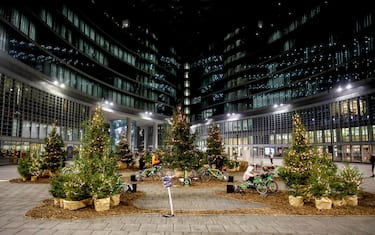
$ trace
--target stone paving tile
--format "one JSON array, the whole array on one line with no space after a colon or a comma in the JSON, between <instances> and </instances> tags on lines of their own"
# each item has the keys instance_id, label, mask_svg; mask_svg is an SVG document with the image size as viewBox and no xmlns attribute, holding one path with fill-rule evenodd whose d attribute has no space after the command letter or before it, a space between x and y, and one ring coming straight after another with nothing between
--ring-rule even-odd
<instances>
[{"instance_id":1,"label":"stone paving tile","mask_svg":"<svg viewBox=\"0 0 375 235\"><path fill-rule=\"evenodd\" d=\"M173 224L158 224L156 230L156 231L161 232L173 232L174 230L173 231L174 227Z\"/></svg>"},{"instance_id":2,"label":"stone paving tile","mask_svg":"<svg viewBox=\"0 0 375 235\"><path fill-rule=\"evenodd\" d=\"M329 216L273 216L251 215L182 215L176 214L171 218L166 218L159 214L147 214L127 215L115 217L79 220L42 220L25 217L24 213L29 209L39 204L43 199L51 198L48 192L48 185L34 184L13 184L2 181L0 185L0 235L9 235L17 233L39 235L82 234L136 234L166 234L177 235L196 234L200 235L209 234L223 234L227 235L236 234L285 234L354 235L369 235L375 234L375 216L341 216L337 217ZM234 200L225 201L225 206L218 204L222 199L214 195L214 192L203 188L197 191L193 188L173 189L174 203L182 208L188 208L193 205L199 208L229 208L235 206ZM149 203L158 203L162 196L165 201L165 209L169 209L168 196L165 189L160 185L154 186L145 184L139 187L152 197L159 199ZM365 178L366 190L370 192L375 189L375 180L371 178ZM0 179L4 177L4 172L0 165ZM190 200L186 200L185 195L189 195ZM367 165L362 168L368 170ZM12 171L17 171L14 166Z\"/></svg>"},{"instance_id":3,"label":"stone paving tile","mask_svg":"<svg viewBox=\"0 0 375 235\"><path fill-rule=\"evenodd\" d=\"M94 231L89 235L109 235L110 233L110 231Z\"/></svg>"},{"instance_id":4,"label":"stone paving tile","mask_svg":"<svg viewBox=\"0 0 375 235\"><path fill-rule=\"evenodd\" d=\"M36 232L32 234L35 235L51 235L56 233L56 230L46 229L40 229Z\"/></svg>"},{"instance_id":5,"label":"stone paving tile","mask_svg":"<svg viewBox=\"0 0 375 235\"><path fill-rule=\"evenodd\" d=\"M92 233L92 231L90 230L76 230L71 234L78 235L91 235Z\"/></svg>"}]
</instances>

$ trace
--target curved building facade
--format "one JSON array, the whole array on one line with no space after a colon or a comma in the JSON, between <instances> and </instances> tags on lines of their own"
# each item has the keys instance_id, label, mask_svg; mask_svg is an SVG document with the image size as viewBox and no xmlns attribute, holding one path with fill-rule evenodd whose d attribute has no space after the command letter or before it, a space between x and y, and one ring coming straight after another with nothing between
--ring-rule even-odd
<instances>
[{"instance_id":1,"label":"curved building facade","mask_svg":"<svg viewBox=\"0 0 375 235\"><path fill-rule=\"evenodd\" d=\"M0 145L3 152L15 148L20 151L34 150L40 151L53 123L57 124L58 132L68 146L78 146L82 136L81 123L90 117L92 108L99 104L102 106L115 138L119 138L122 132L126 132L127 137L131 142L132 149L157 148L159 140L158 125L171 115L175 106L177 89L175 83L179 66L173 48L161 47L157 37L148 30L137 27L129 27L128 21L117 21L107 13L102 12L93 5L85 6L85 14L78 8L63 1L38 1L38 3L15 1L11 3L6 1L0 4L0 104L3 111L0 115Z\"/></svg>"},{"instance_id":2,"label":"curved building facade","mask_svg":"<svg viewBox=\"0 0 375 235\"><path fill-rule=\"evenodd\" d=\"M193 128L201 138L199 146L204 149L210 123L218 123L228 153L233 157L251 161L256 158L262 158L272 152L276 155L281 155L291 142L291 117L293 113L298 112L307 128L311 144L316 145L320 151L328 153L335 161L368 162L369 152L375 151L375 39L375 8L366 5L329 1L324 1L307 11L292 15L284 22L276 22L260 21L252 28L248 25L236 29L223 39L223 75L214 80L211 75L202 73L200 92L194 99L201 100Z\"/></svg>"}]
</instances>

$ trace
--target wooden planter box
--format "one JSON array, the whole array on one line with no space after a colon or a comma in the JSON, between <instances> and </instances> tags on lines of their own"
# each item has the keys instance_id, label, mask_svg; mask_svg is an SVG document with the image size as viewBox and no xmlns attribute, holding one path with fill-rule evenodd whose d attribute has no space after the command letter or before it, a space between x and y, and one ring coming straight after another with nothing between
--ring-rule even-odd
<instances>
[{"instance_id":1,"label":"wooden planter box","mask_svg":"<svg viewBox=\"0 0 375 235\"><path fill-rule=\"evenodd\" d=\"M344 197L345 203L346 205L351 206L357 206L358 204L358 199L357 195L349 195Z\"/></svg>"},{"instance_id":2,"label":"wooden planter box","mask_svg":"<svg viewBox=\"0 0 375 235\"><path fill-rule=\"evenodd\" d=\"M110 197L106 198L98 199L94 199L94 207L96 211L102 211L109 210L110 208Z\"/></svg>"},{"instance_id":3,"label":"wooden planter box","mask_svg":"<svg viewBox=\"0 0 375 235\"><path fill-rule=\"evenodd\" d=\"M304 198L301 196L297 196L289 195L289 204L292 206L296 207L300 207L304 205Z\"/></svg>"},{"instance_id":4,"label":"wooden planter box","mask_svg":"<svg viewBox=\"0 0 375 235\"><path fill-rule=\"evenodd\" d=\"M323 197L319 198L315 198L315 204L316 208L321 210L322 209L332 209L332 200L330 198L326 197Z\"/></svg>"},{"instance_id":5,"label":"wooden planter box","mask_svg":"<svg viewBox=\"0 0 375 235\"><path fill-rule=\"evenodd\" d=\"M77 210L83 208L87 206L84 201L85 200L77 201L71 201L63 199L64 209L73 210Z\"/></svg>"},{"instance_id":6,"label":"wooden planter box","mask_svg":"<svg viewBox=\"0 0 375 235\"><path fill-rule=\"evenodd\" d=\"M118 206L120 202L120 198L121 194L114 194L116 195L112 195L110 198L110 206Z\"/></svg>"}]
</instances>

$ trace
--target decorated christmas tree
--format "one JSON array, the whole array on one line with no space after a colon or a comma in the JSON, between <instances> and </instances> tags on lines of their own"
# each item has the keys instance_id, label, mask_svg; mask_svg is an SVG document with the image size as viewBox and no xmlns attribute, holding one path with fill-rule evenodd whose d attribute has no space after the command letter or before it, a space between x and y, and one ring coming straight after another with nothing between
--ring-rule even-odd
<instances>
[{"instance_id":1,"label":"decorated christmas tree","mask_svg":"<svg viewBox=\"0 0 375 235\"><path fill-rule=\"evenodd\" d=\"M167 148L163 153L162 161L171 168L185 169L185 167L190 168L194 166L198 165L199 159L195 144L194 143L195 139L194 135L190 133L190 127L182 110L181 106L178 106L172 117L172 123L167 137L166 144Z\"/></svg>"},{"instance_id":2,"label":"decorated christmas tree","mask_svg":"<svg viewBox=\"0 0 375 235\"><path fill-rule=\"evenodd\" d=\"M221 167L223 163L224 165L225 155L224 147L223 145L219 127L215 124L213 124L210 129L209 135L207 139L207 148L206 152L209 164L210 163L216 163L218 167Z\"/></svg>"},{"instance_id":3,"label":"decorated christmas tree","mask_svg":"<svg viewBox=\"0 0 375 235\"><path fill-rule=\"evenodd\" d=\"M286 185L291 191L290 191L294 196L305 195L308 189L309 180L313 167L318 156L318 154L313 146L309 145L308 141L308 137L306 129L302 123L299 114L293 114L292 121L293 126L292 131L292 141L287 153L283 160L283 166L279 170L278 174L284 181Z\"/></svg>"},{"instance_id":4,"label":"decorated christmas tree","mask_svg":"<svg viewBox=\"0 0 375 235\"><path fill-rule=\"evenodd\" d=\"M111 141L109 133L109 129L108 125L106 125L102 109L99 105L93 114L92 118L89 122L85 124L85 130L84 141L82 156L87 157L95 157L104 158L109 157L111 150Z\"/></svg>"},{"instance_id":5,"label":"decorated christmas tree","mask_svg":"<svg viewBox=\"0 0 375 235\"><path fill-rule=\"evenodd\" d=\"M46 145L45 149L44 158L46 169L51 171L51 173L55 173L58 170L64 166L65 155L64 146L65 146L64 142L61 137L57 132L57 129L55 124L53 124L51 133L49 135L45 140Z\"/></svg>"},{"instance_id":6,"label":"decorated christmas tree","mask_svg":"<svg viewBox=\"0 0 375 235\"><path fill-rule=\"evenodd\" d=\"M115 157L111 155L111 143L110 136L101 107L99 105L93 114L92 119L85 125L85 134L81 153L79 158L75 159L73 163L66 172L67 176L67 181L64 185L66 195L68 199L81 200L89 196L95 199L107 198L120 192L122 183L122 180L116 170L116 161Z\"/></svg>"},{"instance_id":7,"label":"decorated christmas tree","mask_svg":"<svg viewBox=\"0 0 375 235\"><path fill-rule=\"evenodd\" d=\"M83 149L83 154L82 158L84 159L86 176L90 176L89 180L89 184L93 198L102 198L107 197L114 193L119 182L121 181L116 171L116 158L111 153L111 142L109 130L106 124L101 106L97 106L91 120L86 127L85 132L85 139Z\"/></svg>"},{"instance_id":8,"label":"decorated christmas tree","mask_svg":"<svg viewBox=\"0 0 375 235\"><path fill-rule=\"evenodd\" d=\"M126 138L124 131L121 135L121 138L117 146L118 152L117 151L118 159L119 160L127 164L128 166L132 164L133 162L133 155L129 147L129 143Z\"/></svg>"}]
</instances>

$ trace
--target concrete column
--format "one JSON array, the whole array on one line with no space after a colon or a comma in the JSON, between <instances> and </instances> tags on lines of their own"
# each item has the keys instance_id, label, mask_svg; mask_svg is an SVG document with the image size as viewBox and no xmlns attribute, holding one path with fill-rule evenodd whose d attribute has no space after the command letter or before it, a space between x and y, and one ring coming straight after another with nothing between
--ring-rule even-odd
<instances>
[{"instance_id":1,"label":"concrete column","mask_svg":"<svg viewBox=\"0 0 375 235\"><path fill-rule=\"evenodd\" d=\"M143 127L144 133L143 131L144 135L144 149L147 150L148 148L148 127L146 126L147 127Z\"/></svg>"},{"instance_id":2,"label":"concrete column","mask_svg":"<svg viewBox=\"0 0 375 235\"><path fill-rule=\"evenodd\" d=\"M158 148L158 124L156 123L154 123L153 128L153 148L156 149Z\"/></svg>"},{"instance_id":3,"label":"concrete column","mask_svg":"<svg viewBox=\"0 0 375 235\"><path fill-rule=\"evenodd\" d=\"M131 122L132 122L131 118L128 117L126 120L126 138L129 144L130 149L132 149L131 147L133 146L132 142L131 133Z\"/></svg>"}]
</instances>

